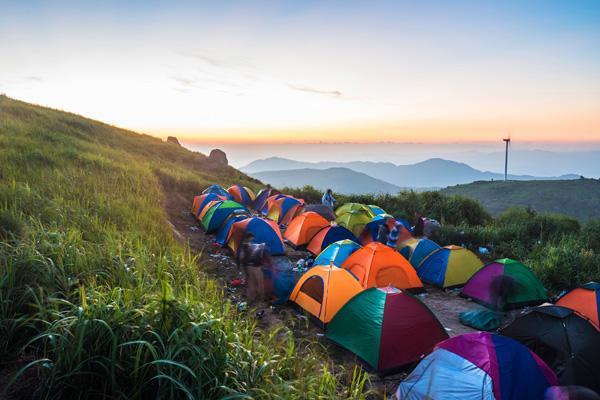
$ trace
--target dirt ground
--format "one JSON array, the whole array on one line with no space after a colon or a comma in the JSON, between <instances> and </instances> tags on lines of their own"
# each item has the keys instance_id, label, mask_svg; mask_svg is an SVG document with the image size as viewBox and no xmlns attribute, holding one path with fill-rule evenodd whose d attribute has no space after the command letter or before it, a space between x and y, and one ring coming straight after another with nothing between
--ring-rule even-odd
<instances>
[{"instance_id":1,"label":"dirt ground","mask_svg":"<svg viewBox=\"0 0 600 400\"><path fill-rule=\"evenodd\" d=\"M228 298L235 304L246 303L244 287L233 288L228 284L233 279L242 277L242 273L237 267L235 262L230 256L229 251L213 243L213 237L205 234L199 227L189 210L191 201L178 194L166 193L166 210L175 235L181 241L189 244L191 251L199 255L199 264L203 270L226 287ZM358 361L355 356L324 340L321 329L309 322L308 318L289 305L273 306L267 303L259 303L252 306L252 312L256 312L258 325L264 328L284 325L293 329L297 337L317 339L327 347L332 359L350 368ZM418 297L430 308L440 321L450 336L474 331L473 329L461 324L458 319L458 314L475 306L472 302L458 296L458 291L445 291L427 285L426 292ZM400 380L407 376L408 370L394 375L384 377L372 376L371 381L372 389L379 393L393 394ZM293 262L308 255L308 253L287 247L287 256Z\"/></svg>"}]
</instances>

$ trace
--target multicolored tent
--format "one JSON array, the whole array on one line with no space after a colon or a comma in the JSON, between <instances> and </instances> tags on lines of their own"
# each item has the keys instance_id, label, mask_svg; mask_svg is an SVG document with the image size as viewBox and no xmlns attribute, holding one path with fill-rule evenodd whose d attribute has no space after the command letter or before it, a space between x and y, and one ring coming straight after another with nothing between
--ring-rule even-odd
<instances>
[{"instance_id":1,"label":"multicolored tent","mask_svg":"<svg viewBox=\"0 0 600 400\"><path fill-rule=\"evenodd\" d=\"M367 363L369 367L381 373L389 372L407 364L416 362L431 352L436 344L448 338L446 331L430 310L413 295L395 288L370 288L356 295L341 308L327 327L326 337L357 355Z\"/></svg>"},{"instance_id":2,"label":"multicolored tent","mask_svg":"<svg viewBox=\"0 0 600 400\"><path fill-rule=\"evenodd\" d=\"M308 244L311 239L321 230L326 227L330 226L330 222L317 213L315 212L304 212L291 220L284 233L284 238L290 243L295 246L302 246Z\"/></svg>"},{"instance_id":3,"label":"multicolored tent","mask_svg":"<svg viewBox=\"0 0 600 400\"><path fill-rule=\"evenodd\" d=\"M241 204L245 206L250 206L254 203L255 196L254 192L249 188L241 185L233 185L226 190L231 195L232 199Z\"/></svg>"},{"instance_id":4,"label":"multicolored tent","mask_svg":"<svg viewBox=\"0 0 600 400\"><path fill-rule=\"evenodd\" d=\"M375 215L371 209L367 205L359 203L346 203L336 209L335 212L336 216L340 216L343 214L353 211L363 211L367 212L370 216L371 218L375 216Z\"/></svg>"},{"instance_id":5,"label":"multicolored tent","mask_svg":"<svg viewBox=\"0 0 600 400\"><path fill-rule=\"evenodd\" d=\"M227 244L237 256L240 246L246 234L252 233L254 237L252 243L264 243L268 248L271 255L280 255L285 254L285 248L279 227L275 222L264 218L256 217L252 217L233 223L230 229L227 239Z\"/></svg>"},{"instance_id":6,"label":"multicolored tent","mask_svg":"<svg viewBox=\"0 0 600 400\"><path fill-rule=\"evenodd\" d=\"M216 243L222 246L227 246L227 238L229 234L231 228L234 223L246 219L252 216L247 212L242 212L238 213L234 212L229 215L218 229L216 233L215 239L215 243ZM239 209L235 211L240 211Z\"/></svg>"},{"instance_id":7,"label":"multicolored tent","mask_svg":"<svg viewBox=\"0 0 600 400\"><path fill-rule=\"evenodd\" d=\"M324 228L313 237L307 246L307 250L313 254L316 255L320 254L325 248L334 242L347 239L352 241L357 242L355 235L350 231L342 226L329 226Z\"/></svg>"},{"instance_id":8,"label":"multicolored tent","mask_svg":"<svg viewBox=\"0 0 600 400\"><path fill-rule=\"evenodd\" d=\"M242 210L246 208L235 201L228 200L226 201L210 202L201 213L201 227L208 233L216 232L230 214L236 210Z\"/></svg>"},{"instance_id":9,"label":"multicolored tent","mask_svg":"<svg viewBox=\"0 0 600 400\"><path fill-rule=\"evenodd\" d=\"M332 263L336 266L340 267L343 262L354 252L362 247L362 246L351 240L346 239L335 242L326 247L316 258L313 265L329 265Z\"/></svg>"},{"instance_id":10,"label":"multicolored tent","mask_svg":"<svg viewBox=\"0 0 600 400\"><path fill-rule=\"evenodd\" d=\"M268 198L274 194L274 190L269 188L263 188L257 193L252 205L251 208L261 213L266 214L267 208Z\"/></svg>"},{"instance_id":11,"label":"multicolored tent","mask_svg":"<svg viewBox=\"0 0 600 400\"><path fill-rule=\"evenodd\" d=\"M549 305L532 308L527 313L516 318L512 323L500 330L501 334L517 340L527 346L538 355L556 372L561 385L582 385L600 392L600 334L593 325L569 308L559 306Z\"/></svg>"},{"instance_id":12,"label":"multicolored tent","mask_svg":"<svg viewBox=\"0 0 600 400\"><path fill-rule=\"evenodd\" d=\"M335 220L338 225L348 228L357 238L360 235L364 227L370 222L373 217L372 212L365 210L354 210L338 215Z\"/></svg>"},{"instance_id":13,"label":"multicolored tent","mask_svg":"<svg viewBox=\"0 0 600 400\"><path fill-rule=\"evenodd\" d=\"M444 399L469 400L494 399L499 400L524 399L543 399L546 388L559 384L556 376L552 370L534 353L517 341L503 336L481 332L452 337L438 344L433 352L422 360L407 378L400 383L397 392L397 399Z\"/></svg>"},{"instance_id":14,"label":"multicolored tent","mask_svg":"<svg viewBox=\"0 0 600 400\"><path fill-rule=\"evenodd\" d=\"M450 288L464 285L470 278L473 274L483 267L483 262L473 253L467 249L459 246L446 246L433 253L424 260L417 269L417 272L422 281L443 288Z\"/></svg>"},{"instance_id":15,"label":"multicolored tent","mask_svg":"<svg viewBox=\"0 0 600 400\"><path fill-rule=\"evenodd\" d=\"M269 197L268 206L267 218L274 220L281 225L288 225L292 219L301 212L304 204L303 200L280 194L275 196Z\"/></svg>"},{"instance_id":16,"label":"multicolored tent","mask_svg":"<svg viewBox=\"0 0 600 400\"><path fill-rule=\"evenodd\" d=\"M400 253L382 243L372 242L351 254L342 264L342 268L349 270L358 279L362 286L366 288L373 287L383 287L391 285L397 288L407 290L418 293L424 291L423 285L414 269Z\"/></svg>"},{"instance_id":17,"label":"multicolored tent","mask_svg":"<svg viewBox=\"0 0 600 400\"><path fill-rule=\"evenodd\" d=\"M211 193L207 193L199 196L194 196L191 212L197 220L201 212L206 205L211 201L223 201L227 199L227 197Z\"/></svg>"},{"instance_id":18,"label":"multicolored tent","mask_svg":"<svg viewBox=\"0 0 600 400\"><path fill-rule=\"evenodd\" d=\"M388 233L398 224L399 234L398 243L402 242L412 238L410 231L401 224L398 223L393 217L386 214L380 214L372 218L364 227L358 238L361 244L365 245L377 240L379 231L381 225L386 225Z\"/></svg>"},{"instance_id":19,"label":"multicolored tent","mask_svg":"<svg viewBox=\"0 0 600 400\"><path fill-rule=\"evenodd\" d=\"M599 320L600 312L600 283L594 282L589 282L578 288L572 290L558 300L556 304L565 307L567 307L576 311L587 318L600 330L600 324Z\"/></svg>"},{"instance_id":20,"label":"multicolored tent","mask_svg":"<svg viewBox=\"0 0 600 400\"><path fill-rule=\"evenodd\" d=\"M489 263L479 270L467 281L460 294L464 297L470 298L474 301L492 309L505 310L540 304L548 300L547 292L542 284L528 267L515 260L505 258Z\"/></svg>"},{"instance_id":21,"label":"multicolored tent","mask_svg":"<svg viewBox=\"0 0 600 400\"><path fill-rule=\"evenodd\" d=\"M219 195L224 196L228 199L231 199L231 195L223 188L219 185L214 184L210 186L203 190L202 194L208 194L210 193Z\"/></svg>"},{"instance_id":22,"label":"multicolored tent","mask_svg":"<svg viewBox=\"0 0 600 400\"><path fill-rule=\"evenodd\" d=\"M402 242L399 241L397 248L400 253L408 260L415 269L418 269L424 259L440 248L438 244L431 240L426 238L412 238L411 238Z\"/></svg>"},{"instance_id":23,"label":"multicolored tent","mask_svg":"<svg viewBox=\"0 0 600 400\"><path fill-rule=\"evenodd\" d=\"M338 267L324 266L315 266L307 271L299 280L290 295L290 301L298 305L312 315L323 324L327 324L344 305L348 301L355 295L363 290L362 286L358 282L349 272Z\"/></svg>"}]
</instances>

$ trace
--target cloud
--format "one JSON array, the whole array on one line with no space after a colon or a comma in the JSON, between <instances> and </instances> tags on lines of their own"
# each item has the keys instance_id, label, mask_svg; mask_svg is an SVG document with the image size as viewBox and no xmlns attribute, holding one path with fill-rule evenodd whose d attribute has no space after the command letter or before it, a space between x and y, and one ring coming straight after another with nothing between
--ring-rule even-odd
<instances>
[{"instance_id":1,"label":"cloud","mask_svg":"<svg viewBox=\"0 0 600 400\"><path fill-rule=\"evenodd\" d=\"M324 90L305 86L289 84L288 83L288 87L293 90L311 93L328 96L338 97L342 97L342 92L337 90Z\"/></svg>"},{"instance_id":2,"label":"cloud","mask_svg":"<svg viewBox=\"0 0 600 400\"><path fill-rule=\"evenodd\" d=\"M41 76L24 76L23 78L24 80L40 82L44 80L43 79Z\"/></svg>"}]
</instances>

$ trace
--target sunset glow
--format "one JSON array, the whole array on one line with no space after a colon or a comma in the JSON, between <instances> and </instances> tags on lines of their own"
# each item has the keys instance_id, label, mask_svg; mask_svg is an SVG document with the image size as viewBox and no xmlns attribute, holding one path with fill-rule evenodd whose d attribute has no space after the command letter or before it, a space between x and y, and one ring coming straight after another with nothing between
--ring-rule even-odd
<instances>
[{"instance_id":1,"label":"sunset glow","mask_svg":"<svg viewBox=\"0 0 600 400\"><path fill-rule=\"evenodd\" d=\"M215 142L400 141L441 142L496 140L509 131L523 141L600 141L600 6L598 2L448 2L412 4L395 2L219 2L203 6L190 2L137 2L125 5L120 2L103 2L96 6L74 2L41 2L26 6L4 3L0 15L0 92L24 100L76 112L109 123L162 137L173 134L191 143Z\"/></svg>"}]
</instances>

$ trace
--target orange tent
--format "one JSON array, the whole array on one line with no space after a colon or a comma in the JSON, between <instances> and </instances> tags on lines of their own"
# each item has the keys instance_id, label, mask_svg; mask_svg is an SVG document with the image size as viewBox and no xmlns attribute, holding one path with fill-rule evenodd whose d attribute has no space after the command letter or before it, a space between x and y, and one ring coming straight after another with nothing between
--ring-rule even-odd
<instances>
[{"instance_id":1,"label":"orange tent","mask_svg":"<svg viewBox=\"0 0 600 400\"><path fill-rule=\"evenodd\" d=\"M315 266L306 272L297 283L290 296L290 300L302 308L315 317L324 324L327 324L340 309L355 295L363 290L359 282L346 270L333 266Z\"/></svg>"},{"instance_id":2,"label":"orange tent","mask_svg":"<svg viewBox=\"0 0 600 400\"><path fill-rule=\"evenodd\" d=\"M208 202L200 211L200 212L197 218L200 222L201 221L208 211L215 205L223 201L220 200L215 200Z\"/></svg>"},{"instance_id":3,"label":"orange tent","mask_svg":"<svg viewBox=\"0 0 600 400\"><path fill-rule=\"evenodd\" d=\"M322 229L330 225L330 222L316 212L304 212L291 220L284 233L284 238L294 246L300 246L305 245Z\"/></svg>"},{"instance_id":4,"label":"orange tent","mask_svg":"<svg viewBox=\"0 0 600 400\"><path fill-rule=\"evenodd\" d=\"M557 305L569 308L579 313L589 319L596 328L600 330L600 283L594 282L590 282L572 290L558 300Z\"/></svg>"},{"instance_id":5,"label":"orange tent","mask_svg":"<svg viewBox=\"0 0 600 400\"><path fill-rule=\"evenodd\" d=\"M423 285L416 272L406 259L398 252L390 247L378 242L372 242L350 255L344 262L341 267L350 271L359 281L364 288L377 287L384 287L390 285L400 289L408 290L414 292L420 292L424 291Z\"/></svg>"}]
</instances>

